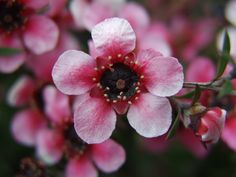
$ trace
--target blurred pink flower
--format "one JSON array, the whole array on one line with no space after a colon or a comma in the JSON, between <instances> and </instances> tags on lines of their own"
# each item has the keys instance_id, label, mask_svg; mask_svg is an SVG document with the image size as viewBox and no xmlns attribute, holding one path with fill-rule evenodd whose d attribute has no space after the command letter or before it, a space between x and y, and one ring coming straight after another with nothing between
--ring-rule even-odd
<instances>
[{"instance_id":1,"label":"blurred pink flower","mask_svg":"<svg viewBox=\"0 0 236 177\"><path fill-rule=\"evenodd\" d=\"M186 81L189 82L209 82L213 79L214 79L216 72L216 68L210 58L205 57L201 56L197 56L199 57L194 57L190 62L186 69ZM207 90L203 90L201 93L201 96L199 101L202 105L207 106L208 106L210 102L211 102L213 97L213 93Z\"/></svg>"},{"instance_id":2,"label":"blurred pink flower","mask_svg":"<svg viewBox=\"0 0 236 177\"><path fill-rule=\"evenodd\" d=\"M200 136L202 141L206 143L215 143L219 140L220 136L225 124L226 112L225 110L219 108L219 107L215 107L208 110L207 111L200 119L200 121L198 127L196 131L196 135Z\"/></svg>"},{"instance_id":3,"label":"blurred pink flower","mask_svg":"<svg viewBox=\"0 0 236 177\"><path fill-rule=\"evenodd\" d=\"M78 49L80 48L78 43L77 42L73 37L66 32L61 29L61 31L58 43L54 50L50 51L40 55L36 55L32 54L28 56L28 60L26 62L27 67L31 69L34 74L36 75L39 80L47 82L52 82L52 78L51 75L52 69L56 61L62 52L63 52L70 49Z\"/></svg>"},{"instance_id":4,"label":"blurred pink flower","mask_svg":"<svg viewBox=\"0 0 236 177\"><path fill-rule=\"evenodd\" d=\"M59 34L59 30L55 22L46 16L37 12L42 9L48 4L48 0L43 0L39 2L36 0L27 1L29 0L17 0L13 1L3 0L0 3L0 46L8 48L16 48L21 50L22 53L11 56L0 57L0 71L2 72L9 73L14 71L22 64L25 59L24 48L25 47L35 54L41 54L48 51L52 50L56 46L58 39Z\"/></svg>"},{"instance_id":5,"label":"blurred pink flower","mask_svg":"<svg viewBox=\"0 0 236 177\"><path fill-rule=\"evenodd\" d=\"M170 26L171 40L171 45L173 49L174 54L179 57L185 61L188 61L193 59L198 55L199 51L208 45L213 38L215 29L216 29L217 25L216 20L210 18L202 20L195 22L193 22L182 16L178 16L174 18L173 19Z\"/></svg>"},{"instance_id":6,"label":"blurred pink flower","mask_svg":"<svg viewBox=\"0 0 236 177\"><path fill-rule=\"evenodd\" d=\"M152 50L144 50L139 52L136 58L132 52L135 47L135 35L133 30L130 25L126 20L118 18L110 18L96 25L92 31L92 36L96 53L100 55L96 59L80 51L70 50L65 52L60 56L53 69L52 75L54 82L59 90L66 94L73 95L79 95L75 107L74 119L75 129L80 138L89 143L99 143L104 141L110 137L115 127L116 119L116 113L121 114L126 113L129 107L127 115L130 125L140 134L146 137L155 137L164 134L168 129L171 123L171 107L167 97L175 94L182 88L183 82L183 74L182 67L176 58L170 57L164 57L159 53Z\"/></svg>"}]
</instances>

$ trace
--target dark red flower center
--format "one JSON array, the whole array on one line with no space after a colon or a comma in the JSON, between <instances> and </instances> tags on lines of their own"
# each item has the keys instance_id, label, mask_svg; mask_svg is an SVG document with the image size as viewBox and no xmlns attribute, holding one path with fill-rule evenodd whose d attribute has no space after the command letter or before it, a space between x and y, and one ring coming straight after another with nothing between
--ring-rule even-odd
<instances>
[{"instance_id":1,"label":"dark red flower center","mask_svg":"<svg viewBox=\"0 0 236 177\"><path fill-rule=\"evenodd\" d=\"M77 155L81 155L84 154L88 147L88 144L83 141L83 140L79 138L74 128L74 126L73 124L71 125L65 130L64 134L66 141L66 154L71 157L73 157Z\"/></svg>"},{"instance_id":2,"label":"dark red flower center","mask_svg":"<svg viewBox=\"0 0 236 177\"><path fill-rule=\"evenodd\" d=\"M117 100L121 98L129 99L131 97L135 94L137 89L136 89L139 79L139 78L136 72L134 71L128 66L122 63L119 62L114 64L111 68L106 69L101 76L100 83L103 88L106 88L105 93L110 100Z\"/></svg>"},{"instance_id":3,"label":"dark red flower center","mask_svg":"<svg viewBox=\"0 0 236 177\"><path fill-rule=\"evenodd\" d=\"M21 27L25 23L27 19L24 15L24 4L16 0L15 1L11 0L0 0L0 28L8 32L15 30Z\"/></svg>"}]
</instances>

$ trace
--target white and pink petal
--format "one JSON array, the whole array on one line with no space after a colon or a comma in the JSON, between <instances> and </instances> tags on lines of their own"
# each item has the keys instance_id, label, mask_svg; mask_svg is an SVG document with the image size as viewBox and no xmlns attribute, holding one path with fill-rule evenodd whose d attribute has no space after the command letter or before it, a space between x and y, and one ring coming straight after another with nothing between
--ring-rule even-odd
<instances>
[{"instance_id":1,"label":"white and pink petal","mask_svg":"<svg viewBox=\"0 0 236 177\"><path fill-rule=\"evenodd\" d=\"M91 150L92 156L92 158L98 168L104 172L108 173L111 172L118 170L125 161L125 152L122 146L110 139L109 139L104 142L99 144L90 145L92 146Z\"/></svg>"},{"instance_id":2,"label":"white and pink petal","mask_svg":"<svg viewBox=\"0 0 236 177\"><path fill-rule=\"evenodd\" d=\"M48 165L52 165L58 163L61 158L63 154L64 141L64 137L62 133L61 135L61 132L51 129L46 128L41 130L40 130L36 138L36 149L37 155L42 161Z\"/></svg>"},{"instance_id":3,"label":"white and pink petal","mask_svg":"<svg viewBox=\"0 0 236 177\"><path fill-rule=\"evenodd\" d=\"M96 62L95 61L92 57L85 53L81 51L71 50L67 50L69 51L64 52L58 59L53 68L52 73L53 80L57 88L62 92L66 94L73 95L79 95L85 93L91 89L95 83L92 79L96 74L97 73L93 70L96 66Z\"/></svg>"},{"instance_id":4,"label":"white and pink petal","mask_svg":"<svg viewBox=\"0 0 236 177\"><path fill-rule=\"evenodd\" d=\"M116 114L115 112L109 104L102 98L97 98L89 96L89 94L85 94L78 97L74 115L74 124L76 132L80 138L84 141L89 144L94 144L103 142L109 138L115 128L116 120Z\"/></svg>"},{"instance_id":5,"label":"white and pink petal","mask_svg":"<svg viewBox=\"0 0 236 177\"><path fill-rule=\"evenodd\" d=\"M131 26L127 20L119 18L109 18L96 25L92 30L92 37L95 47L102 56L108 56L110 55L115 57L119 54L125 55L126 54L133 51L135 47L136 37L134 32Z\"/></svg>"},{"instance_id":6,"label":"white and pink petal","mask_svg":"<svg viewBox=\"0 0 236 177\"><path fill-rule=\"evenodd\" d=\"M151 50L145 50L140 52L137 57L137 62L138 60L141 64L143 70L142 70L144 77L144 84L148 91L157 96L171 96L179 92L183 85L184 78L182 65L180 64L176 58L160 56L160 54L156 53ZM145 58L142 56L146 56Z\"/></svg>"},{"instance_id":7,"label":"white and pink petal","mask_svg":"<svg viewBox=\"0 0 236 177\"><path fill-rule=\"evenodd\" d=\"M40 130L44 128L46 125L45 119L43 115L39 112L36 110L28 109L17 113L13 118L13 121L11 125L11 131L13 135L14 138L19 142L23 144L28 146L32 146L35 145L36 141L36 138Z\"/></svg>"},{"instance_id":8,"label":"white and pink petal","mask_svg":"<svg viewBox=\"0 0 236 177\"><path fill-rule=\"evenodd\" d=\"M145 137L155 137L160 136L167 132L171 124L172 120L172 111L171 106L167 98L166 98L155 96L149 93L144 93L146 94L141 94L138 100L131 105L127 114L127 117L130 124L139 134Z\"/></svg>"},{"instance_id":9,"label":"white and pink petal","mask_svg":"<svg viewBox=\"0 0 236 177\"><path fill-rule=\"evenodd\" d=\"M51 121L57 124L62 124L69 120L71 114L70 111L69 101L69 97L65 95L60 92L53 86L46 86L43 91L43 96L45 103L45 112L47 115L50 120L51 118Z\"/></svg>"},{"instance_id":10,"label":"white and pink petal","mask_svg":"<svg viewBox=\"0 0 236 177\"><path fill-rule=\"evenodd\" d=\"M29 19L24 30L23 37L24 42L27 48L35 54L42 54L49 51L53 50L56 46L58 41L59 35L59 31L58 27L55 22L48 18L44 16L33 16L29 18Z\"/></svg>"},{"instance_id":11,"label":"white and pink petal","mask_svg":"<svg viewBox=\"0 0 236 177\"><path fill-rule=\"evenodd\" d=\"M8 103L12 106L22 106L28 103L29 103L30 100L36 88L35 89L35 84L32 78L26 75L23 76L22 75L10 89L8 93L7 98Z\"/></svg>"},{"instance_id":12,"label":"white and pink petal","mask_svg":"<svg viewBox=\"0 0 236 177\"><path fill-rule=\"evenodd\" d=\"M82 157L71 159L69 161L66 167L66 172L65 176L68 177L98 177L98 174L95 168L90 160L87 156L82 156Z\"/></svg>"}]
</instances>

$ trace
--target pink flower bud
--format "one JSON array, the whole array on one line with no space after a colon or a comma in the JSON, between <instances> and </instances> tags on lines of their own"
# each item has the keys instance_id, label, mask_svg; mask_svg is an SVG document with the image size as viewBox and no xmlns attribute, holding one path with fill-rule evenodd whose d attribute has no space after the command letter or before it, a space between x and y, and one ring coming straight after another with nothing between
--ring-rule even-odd
<instances>
[{"instance_id":1,"label":"pink flower bud","mask_svg":"<svg viewBox=\"0 0 236 177\"><path fill-rule=\"evenodd\" d=\"M209 109L200 120L199 125L196 132L196 135L200 136L202 141L208 143L215 143L219 140L220 136L225 124L226 112L226 111L218 107L214 107L214 108Z\"/></svg>"}]
</instances>

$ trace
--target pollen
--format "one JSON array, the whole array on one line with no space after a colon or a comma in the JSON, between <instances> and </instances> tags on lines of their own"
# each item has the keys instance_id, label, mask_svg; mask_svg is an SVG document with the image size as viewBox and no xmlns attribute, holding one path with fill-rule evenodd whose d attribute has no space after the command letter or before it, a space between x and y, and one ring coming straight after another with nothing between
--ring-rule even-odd
<instances>
[{"instance_id":1,"label":"pollen","mask_svg":"<svg viewBox=\"0 0 236 177\"><path fill-rule=\"evenodd\" d=\"M144 79L144 75L141 75L140 78L143 79Z\"/></svg>"},{"instance_id":2,"label":"pollen","mask_svg":"<svg viewBox=\"0 0 236 177\"><path fill-rule=\"evenodd\" d=\"M102 85L99 83L97 83L97 87L100 88L102 88Z\"/></svg>"},{"instance_id":3,"label":"pollen","mask_svg":"<svg viewBox=\"0 0 236 177\"><path fill-rule=\"evenodd\" d=\"M127 103L131 105L133 103L131 101L127 101L129 102Z\"/></svg>"},{"instance_id":4,"label":"pollen","mask_svg":"<svg viewBox=\"0 0 236 177\"><path fill-rule=\"evenodd\" d=\"M128 60L130 58L127 56L126 55L125 60Z\"/></svg>"},{"instance_id":5,"label":"pollen","mask_svg":"<svg viewBox=\"0 0 236 177\"><path fill-rule=\"evenodd\" d=\"M123 56L120 54L118 54L117 57L120 58Z\"/></svg>"},{"instance_id":6,"label":"pollen","mask_svg":"<svg viewBox=\"0 0 236 177\"><path fill-rule=\"evenodd\" d=\"M94 81L98 80L94 77L91 79Z\"/></svg>"},{"instance_id":7,"label":"pollen","mask_svg":"<svg viewBox=\"0 0 236 177\"><path fill-rule=\"evenodd\" d=\"M108 56L108 60L111 60L112 58L112 56Z\"/></svg>"}]
</instances>

